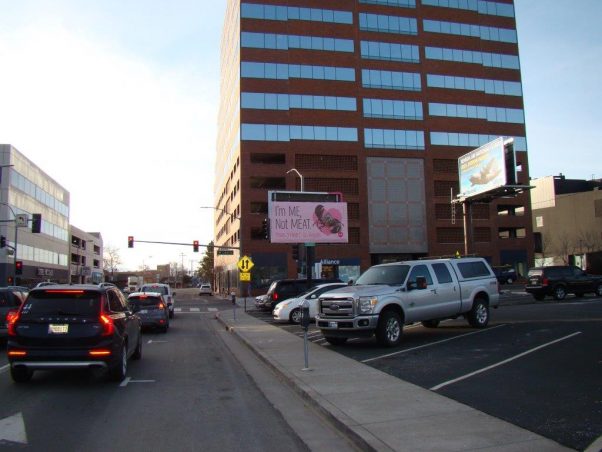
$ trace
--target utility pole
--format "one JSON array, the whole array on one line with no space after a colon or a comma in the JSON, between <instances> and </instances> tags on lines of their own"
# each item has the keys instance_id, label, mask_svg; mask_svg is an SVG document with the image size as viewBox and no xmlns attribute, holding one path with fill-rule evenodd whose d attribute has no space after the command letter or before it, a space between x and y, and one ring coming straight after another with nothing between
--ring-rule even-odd
<instances>
[{"instance_id":1,"label":"utility pole","mask_svg":"<svg viewBox=\"0 0 602 452\"><path fill-rule=\"evenodd\" d=\"M185 253L182 253L180 254L181 258L181 266L182 270L181 283L181 288L183 288L184 274L185 270L184 263L184 257L186 256Z\"/></svg>"}]
</instances>

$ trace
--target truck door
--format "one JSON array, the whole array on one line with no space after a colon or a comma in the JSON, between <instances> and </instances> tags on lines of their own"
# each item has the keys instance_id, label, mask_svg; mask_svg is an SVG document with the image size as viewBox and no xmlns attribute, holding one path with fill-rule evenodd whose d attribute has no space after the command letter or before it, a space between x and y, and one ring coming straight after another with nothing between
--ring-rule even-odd
<instances>
[{"instance_id":1,"label":"truck door","mask_svg":"<svg viewBox=\"0 0 602 452\"><path fill-rule=\"evenodd\" d=\"M438 298L436 294L432 276L429 267L425 264L419 264L412 267L409 274L406 285L408 290L407 295L407 299L406 322L412 322L421 321L436 318L436 315L433 314L437 309ZM427 284L426 290L417 287L417 277L425 277Z\"/></svg>"},{"instance_id":2,"label":"truck door","mask_svg":"<svg viewBox=\"0 0 602 452\"><path fill-rule=\"evenodd\" d=\"M435 274L438 284L436 289L437 297L439 301L438 312L440 313L440 317L448 317L456 315L461 311L461 295L459 289L458 283L452 276L448 263L433 263L432 268Z\"/></svg>"}]
</instances>

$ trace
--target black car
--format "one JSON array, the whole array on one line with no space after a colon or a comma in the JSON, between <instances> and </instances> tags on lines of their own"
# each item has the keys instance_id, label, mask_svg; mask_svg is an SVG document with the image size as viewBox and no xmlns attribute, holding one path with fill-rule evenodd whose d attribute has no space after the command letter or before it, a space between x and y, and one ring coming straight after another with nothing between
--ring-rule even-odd
<instances>
[{"instance_id":1,"label":"black car","mask_svg":"<svg viewBox=\"0 0 602 452\"><path fill-rule=\"evenodd\" d=\"M498 280L499 284L507 284L505 283L511 284L518 280L518 275L515 269L511 266L493 266L492 269Z\"/></svg>"},{"instance_id":2,"label":"black car","mask_svg":"<svg viewBox=\"0 0 602 452\"><path fill-rule=\"evenodd\" d=\"M273 310L276 305L277 304L287 299L295 297L318 285L328 283L341 282L341 279L311 279L308 285L307 279L283 279L272 282L268 290L264 303L265 308L268 309Z\"/></svg>"},{"instance_id":3,"label":"black car","mask_svg":"<svg viewBox=\"0 0 602 452\"><path fill-rule=\"evenodd\" d=\"M110 379L120 381L126 377L128 358L140 359L142 353L141 322L139 317L131 312L122 293L115 287L100 287L96 285L55 285L36 288L31 290L26 301L8 323L8 334L7 351L11 375L15 382L25 382L30 380L35 370L44 369L89 368L105 368Z\"/></svg>"},{"instance_id":4,"label":"black car","mask_svg":"<svg viewBox=\"0 0 602 452\"><path fill-rule=\"evenodd\" d=\"M0 288L0 338L5 338L7 335L7 316L13 315L19 308L25 299L27 294L24 292L12 286Z\"/></svg>"},{"instance_id":5,"label":"black car","mask_svg":"<svg viewBox=\"0 0 602 452\"><path fill-rule=\"evenodd\" d=\"M528 293L532 294L536 300L543 300L547 294L554 297L557 301L565 298L568 293L572 293L579 297L583 296L587 293L592 293L598 296L602 296L602 276L592 275L588 274L580 268L576 266L568 265L570 266L552 266L531 268L528 273L525 289Z\"/></svg>"}]
</instances>

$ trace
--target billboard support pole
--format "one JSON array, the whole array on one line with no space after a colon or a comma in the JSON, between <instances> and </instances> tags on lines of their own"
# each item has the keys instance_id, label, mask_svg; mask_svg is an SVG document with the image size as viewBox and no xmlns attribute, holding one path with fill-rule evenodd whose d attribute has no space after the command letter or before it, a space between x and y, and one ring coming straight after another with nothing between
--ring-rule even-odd
<instances>
[{"instance_id":1,"label":"billboard support pole","mask_svg":"<svg viewBox=\"0 0 602 452\"><path fill-rule=\"evenodd\" d=\"M463 209L464 231L464 251L466 256L468 256L472 249L472 206L471 202L465 199L463 202Z\"/></svg>"}]
</instances>

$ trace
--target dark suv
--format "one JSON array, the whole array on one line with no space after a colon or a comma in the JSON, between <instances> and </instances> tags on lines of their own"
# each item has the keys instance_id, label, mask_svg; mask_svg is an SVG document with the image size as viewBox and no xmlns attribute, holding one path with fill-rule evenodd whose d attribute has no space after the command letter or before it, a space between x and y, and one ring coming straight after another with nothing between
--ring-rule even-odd
<instances>
[{"instance_id":1,"label":"dark suv","mask_svg":"<svg viewBox=\"0 0 602 452\"><path fill-rule=\"evenodd\" d=\"M30 380L34 370L43 369L88 368L106 368L110 379L121 382L126 376L128 358L140 359L142 351L141 324L140 318L129 310L123 294L115 287L100 287L96 285L54 285L31 289L26 301L8 323L8 334L7 351L11 375L15 382L25 382Z\"/></svg>"},{"instance_id":2,"label":"dark suv","mask_svg":"<svg viewBox=\"0 0 602 452\"><path fill-rule=\"evenodd\" d=\"M341 282L341 279L311 279L308 288L308 283L306 279L281 279L273 282L269 288L264 301L264 307L267 309L273 310L278 303L287 299L292 298L320 284L328 283Z\"/></svg>"},{"instance_id":3,"label":"dark suv","mask_svg":"<svg viewBox=\"0 0 602 452\"><path fill-rule=\"evenodd\" d=\"M511 266L493 266L492 269L498 280L499 284L507 284L505 283L511 284L518 280L518 275L515 269Z\"/></svg>"},{"instance_id":4,"label":"dark suv","mask_svg":"<svg viewBox=\"0 0 602 452\"><path fill-rule=\"evenodd\" d=\"M580 298L587 293L593 293L597 296L602 296L602 276L590 275L578 267L574 266L548 266L546 267L536 267L529 270L527 278L527 283L525 287L526 292L531 293L536 300L543 300L547 294L554 297L557 301L565 298L568 293L573 293Z\"/></svg>"}]
</instances>

